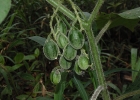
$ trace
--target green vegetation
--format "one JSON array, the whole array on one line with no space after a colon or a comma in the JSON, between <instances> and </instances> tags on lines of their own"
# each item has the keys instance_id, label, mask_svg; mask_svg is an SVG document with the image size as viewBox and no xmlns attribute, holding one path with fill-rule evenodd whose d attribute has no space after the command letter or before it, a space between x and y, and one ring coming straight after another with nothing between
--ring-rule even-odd
<instances>
[{"instance_id":1,"label":"green vegetation","mask_svg":"<svg viewBox=\"0 0 140 100\"><path fill-rule=\"evenodd\" d=\"M13 100L11 99L20 100L102 100L139 100L140 96L140 81L139 83L140 70L139 47L140 27L139 23L140 19L140 0L101 0L95 0L97 1L89 0L86 1L82 0L11 0L1 0L0 9L0 61L0 100Z\"/></svg>"}]
</instances>

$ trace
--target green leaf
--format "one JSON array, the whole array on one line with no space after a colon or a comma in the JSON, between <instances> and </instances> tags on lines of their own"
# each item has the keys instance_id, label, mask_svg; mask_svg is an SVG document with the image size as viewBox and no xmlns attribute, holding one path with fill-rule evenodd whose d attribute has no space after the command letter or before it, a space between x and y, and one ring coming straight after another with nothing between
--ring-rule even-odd
<instances>
[{"instance_id":1,"label":"green leaf","mask_svg":"<svg viewBox=\"0 0 140 100\"><path fill-rule=\"evenodd\" d=\"M39 82L34 86L33 93L34 97L36 97L38 90L39 92L40 83Z\"/></svg>"},{"instance_id":2,"label":"green leaf","mask_svg":"<svg viewBox=\"0 0 140 100\"><path fill-rule=\"evenodd\" d=\"M31 37L27 37L30 39L38 43L42 46L44 46L44 44L46 40L47 39L39 36L33 36Z\"/></svg>"},{"instance_id":3,"label":"green leaf","mask_svg":"<svg viewBox=\"0 0 140 100\"><path fill-rule=\"evenodd\" d=\"M35 100L31 98L31 96L23 94L16 97L17 100L27 100L28 97L28 100Z\"/></svg>"},{"instance_id":4,"label":"green leaf","mask_svg":"<svg viewBox=\"0 0 140 100\"><path fill-rule=\"evenodd\" d=\"M34 68L36 68L40 66L40 62L36 60L30 65L32 66L28 67L28 71L30 72L34 70Z\"/></svg>"},{"instance_id":5,"label":"green leaf","mask_svg":"<svg viewBox=\"0 0 140 100\"><path fill-rule=\"evenodd\" d=\"M14 58L15 63L21 63L23 61L24 55L23 53L17 53L15 57Z\"/></svg>"},{"instance_id":6,"label":"green leaf","mask_svg":"<svg viewBox=\"0 0 140 100\"><path fill-rule=\"evenodd\" d=\"M10 42L9 49L9 50L14 47L25 44L25 42L24 41L20 39L18 39L14 40L11 44Z\"/></svg>"},{"instance_id":7,"label":"green leaf","mask_svg":"<svg viewBox=\"0 0 140 100\"><path fill-rule=\"evenodd\" d=\"M0 57L0 63L4 65L5 64L5 60L3 56L1 54Z\"/></svg>"},{"instance_id":8,"label":"green leaf","mask_svg":"<svg viewBox=\"0 0 140 100\"><path fill-rule=\"evenodd\" d=\"M11 67L12 66L6 66L7 70L10 72L12 72L20 68L23 64L17 64Z\"/></svg>"},{"instance_id":9,"label":"green leaf","mask_svg":"<svg viewBox=\"0 0 140 100\"><path fill-rule=\"evenodd\" d=\"M135 9L128 10L119 14L117 14L123 18L128 19L140 19L140 7L136 8L133 8Z\"/></svg>"},{"instance_id":10,"label":"green leaf","mask_svg":"<svg viewBox=\"0 0 140 100\"><path fill-rule=\"evenodd\" d=\"M54 100L48 97L37 97L36 100Z\"/></svg>"},{"instance_id":11,"label":"green leaf","mask_svg":"<svg viewBox=\"0 0 140 100\"><path fill-rule=\"evenodd\" d=\"M1 24L3 20L4 20L8 13L11 7L11 0L0 0L0 24Z\"/></svg>"},{"instance_id":12,"label":"green leaf","mask_svg":"<svg viewBox=\"0 0 140 100\"><path fill-rule=\"evenodd\" d=\"M37 47L34 52L35 57L38 57L40 53L39 49Z\"/></svg>"},{"instance_id":13,"label":"green leaf","mask_svg":"<svg viewBox=\"0 0 140 100\"><path fill-rule=\"evenodd\" d=\"M10 95L12 95L12 87L10 87L6 86L2 91L0 95L1 100L3 96L7 94ZM3 99L4 99L4 98L3 97Z\"/></svg>"},{"instance_id":14,"label":"green leaf","mask_svg":"<svg viewBox=\"0 0 140 100\"><path fill-rule=\"evenodd\" d=\"M34 81L35 79L31 74L27 73L23 73L20 75L22 79L23 78L25 80Z\"/></svg>"},{"instance_id":15,"label":"green leaf","mask_svg":"<svg viewBox=\"0 0 140 100\"><path fill-rule=\"evenodd\" d=\"M140 71L140 57L139 57L136 63L136 65L135 65L133 70ZM132 72L132 80L134 81L136 78L138 74L138 72Z\"/></svg>"},{"instance_id":16,"label":"green leaf","mask_svg":"<svg viewBox=\"0 0 140 100\"><path fill-rule=\"evenodd\" d=\"M113 89L116 90L117 93L120 94L121 94L121 90L115 85L112 83L108 83L107 85Z\"/></svg>"},{"instance_id":17,"label":"green leaf","mask_svg":"<svg viewBox=\"0 0 140 100\"><path fill-rule=\"evenodd\" d=\"M123 26L127 28L132 31L134 31L134 29L140 20L140 18L127 19L123 17L122 18L119 14L113 13L108 14L104 13L102 13L98 15L96 19L96 22L98 27L96 28L101 29L102 29L102 28L108 21L109 20L113 21L112 22L109 28L109 29L112 28L119 26Z\"/></svg>"},{"instance_id":18,"label":"green leaf","mask_svg":"<svg viewBox=\"0 0 140 100\"><path fill-rule=\"evenodd\" d=\"M1 64L0 65L0 72L4 78L7 85L7 87L11 87L10 84L9 80L8 79L8 73L4 67L6 67Z\"/></svg>"},{"instance_id":19,"label":"green leaf","mask_svg":"<svg viewBox=\"0 0 140 100\"><path fill-rule=\"evenodd\" d=\"M27 55L25 56L24 56L23 60L34 60L35 58L35 56L33 55Z\"/></svg>"},{"instance_id":20,"label":"green leaf","mask_svg":"<svg viewBox=\"0 0 140 100\"><path fill-rule=\"evenodd\" d=\"M138 49L134 48L132 48L131 51L131 62L132 70L136 70L136 69L137 65L136 67L137 57L137 53ZM137 74L137 72L132 72L132 77L133 83Z\"/></svg>"},{"instance_id":21,"label":"green leaf","mask_svg":"<svg viewBox=\"0 0 140 100\"><path fill-rule=\"evenodd\" d=\"M132 71L137 72L135 70L124 68L113 68L115 69L111 69L104 72L105 76L107 76L111 74L116 72L127 71Z\"/></svg>"},{"instance_id":22,"label":"green leaf","mask_svg":"<svg viewBox=\"0 0 140 100\"><path fill-rule=\"evenodd\" d=\"M80 97L84 100L89 100L88 96L86 92L82 83L81 81L80 83L80 79L79 81L74 75L74 78L72 80L74 84L78 90L80 94Z\"/></svg>"},{"instance_id":23,"label":"green leaf","mask_svg":"<svg viewBox=\"0 0 140 100\"><path fill-rule=\"evenodd\" d=\"M137 80L136 78L132 83L130 83L126 91L126 93L129 92L139 89L140 89L140 72L138 72L137 76Z\"/></svg>"}]
</instances>

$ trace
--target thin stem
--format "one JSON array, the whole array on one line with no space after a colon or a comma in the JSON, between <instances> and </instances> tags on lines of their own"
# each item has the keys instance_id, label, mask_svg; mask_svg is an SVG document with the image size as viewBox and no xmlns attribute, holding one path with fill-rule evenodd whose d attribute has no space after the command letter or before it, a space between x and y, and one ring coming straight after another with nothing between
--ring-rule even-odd
<instances>
[{"instance_id":1,"label":"thin stem","mask_svg":"<svg viewBox=\"0 0 140 100\"><path fill-rule=\"evenodd\" d=\"M84 30L84 29L81 23L81 19L76 8L76 5L70 0L69 1L72 7L73 8L76 15L76 17L80 25L81 30L80 31Z\"/></svg>"},{"instance_id":2,"label":"thin stem","mask_svg":"<svg viewBox=\"0 0 140 100\"><path fill-rule=\"evenodd\" d=\"M65 15L73 21L75 20L75 14L72 12L67 8L58 2L56 1L58 0L45 0L54 7L57 8L59 5L59 11Z\"/></svg>"},{"instance_id":3,"label":"thin stem","mask_svg":"<svg viewBox=\"0 0 140 100\"><path fill-rule=\"evenodd\" d=\"M96 41L97 44L101 38L104 34L112 22L110 19L106 24L101 30L97 36L95 41Z\"/></svg>"},{"instance_id":4,"label":"thin stem","mask_svg":"<svg viewBox=\"0 0 140 100\"><path fill-rule=\"evenodd\" d=\"M98 86L98 87L94 92L90 100L97 100L97 96L98 97L100 93L104 88L103 86Z\"/></svg>"},{"instance_id":5,"label":"thin stem","mask_svg":"<svg viewBox=\"0 0 140 100\"><path fill-rule=\"evenodd\" d=\"M95 19L99 11L99 10L104 2L104 0L98 0L93 10L89 19L88 20L90 26Z\"/></svg>"}]
</instances>

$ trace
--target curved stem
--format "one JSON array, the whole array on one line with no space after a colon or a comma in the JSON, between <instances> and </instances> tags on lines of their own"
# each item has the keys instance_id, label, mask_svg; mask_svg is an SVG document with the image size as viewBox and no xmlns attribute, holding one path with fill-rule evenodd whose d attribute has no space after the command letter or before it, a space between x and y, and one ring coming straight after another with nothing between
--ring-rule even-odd
<instances>
[{"instance_id":1,"label":"curved stem","mask_svg":"<svg viewBox=\"0 0 140 100\"><path fill-rule=\"evenodd\" d=\"M104 34L105 32L108 28L112 22L110 19L101 30L98 34L96 38L96 43L98 43L101 38Z\"/></svg>"},{"instance_id":2,"label":"curved stem","mask_svg":"<svg viewBox=\"0 0 140 100\"><path fill-rule=\"evenodd\" d=\"M59 5L59 11L65 15L73 21L75 20L75 14L72 12L67 8L61 4L56 0L45 0L54 7L57 8Z\"/></svg>"}]
</instances>

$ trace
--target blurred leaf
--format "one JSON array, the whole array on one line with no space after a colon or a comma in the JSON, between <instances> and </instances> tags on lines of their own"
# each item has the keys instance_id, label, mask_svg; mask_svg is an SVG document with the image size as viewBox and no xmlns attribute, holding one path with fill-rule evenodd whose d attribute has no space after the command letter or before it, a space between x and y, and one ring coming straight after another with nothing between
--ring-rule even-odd
<instances>
[{"instance_id":1,"label":"blurred leaf","mask_svg":"<svg viewBox=\"0 0 140 100\"><path fill-rule=\"evenodd\" d=\"M48 97L36 97L36 100L55 100Z\"/></svg>"},{"instance_id":2,"label":"blurred leaf","mask_svg":"<svg viewBox=\"0 0 140 100\"><path fill-rule=\"evenodd\" d=\"M35 58L35 56L33 55L27 55L25 56L24 56L23 60L34 60Z\"/></svg>"},{"instance_id":3,"label":"blurred leaf","mask_svg":"<svg viewBox=\"0 0 140 100\"><path fill-rule=\"evenodd\" d=\"M39 49L37 47L34 52L35 57L38 57L40 53Z\"/></svg>"},{"instance_id":4,"label":"blurred leaf","mask_svg":"<svg viewBox=\"0 0 140 100\"><path fill-rule=\"evenodd\" d=\"M139 89L140 89L140 73L139 71L137 78L138 79L133 80L135 81L130 84L129 85L126 91L126 93L129 92Z\"/></svg>"},{"instance_id":5,"label":"blurred leaf","mask_svg":"<svg viewBox=\"0 0 140 100\"><path fill-rule=\"evenodd\" d=\"M35 68L39 66L40 66L40 62L36 60L32 63L32 64L28 69L28 71L33 71L34 69Z\"/></svg>"},{"instance_id":6,"label":"blurred leaf","mask_svg":"<svg viewBox=\"0 0 140 100\"><path fill-rule=\"evenodd\" d=\"M135 65L133 70L136 70L137 72L131 72L133 73L132 80L134 81L136 78L138 74L138 72L139 72L140 70L140 57L139 57L136 63L136 65Z\"/></svg>"},{"instance_id":7,"label":"blurred leaf","mask_svg":"<svg viewBox=\"0 0 140 100\"><path fill-rule=\"evenodd\" d=\"M123 18L128 19L140 19L140 7L136 8L133 8L135 9L128 10L119 14L117 14Z\"/></svg>"},{"instance_id":8,"label":"blurred leaf","mask_svg":"<svg viewBox=\"0 0 140 100\"><path fill-rule=\"evenodd\" d=\"M15 47L19 45L23 45L25 42L19 39L14 40L11 44L10 42L9 49L11 49L13 47Z\"/></svg>"},{"instance_id":9,"label":"blurred leaf","mask_svg":"<svg viewBox=\"0 0 140 100\"><path fill-rule=\"evenodd\" d=\"M0 24L1 24L3 20L4 20L8 13L11 7L11 0L0 0Z\"/></svg>"},{"instance_id":10,"label":"blurred leaf","mask_svg":"<svg viewBox=\"0 0 140 100\"><path fill-rule=\"evenodd\" d=\"M8 33L11 28L9 28L15 24L12 25L13 22L16 14L16 12L14 13L10 16L10 20L9 20L5 30L4 29L4 33L7 33L5 35Z\"/></svg>"},{"instance_id":11,"label":"blurred leaf","mask_svg":"<svg viewBox=\"0 0 140 100\"><path fill-rule=\"evenodd\" d=\"M4 65L5 64L5 60L3 56L0 54L0 63Z\"/></svg>"},{"instance_id":12,"label":"blurred leaf","mask_svg":"<svg viewBox=\"0 0 140 100\"><path fill-rule=\"evenodd\" d=\"M136 70L137 68L135 67L140 67L136 65L137 59L137 53L138 49L134 48L132 48L131 51L131 62L132 70ZM136 77L137 73L138 72L132 72L132 81L134 81ZM139 61L140 63L140 58Z\"/></svg>"},{"instance_id":13,"label":"blurred leaf","mask_svg":"<svg viewBox=\"0 0 140 100\"><path fill-rule=\"evenodd\" d=\"M88 12L83 12L83 13L85 16L87 20L89 18L91 14Z\"/></svg>"},{"instance_id":14,"label":"blurred leaf","mask_svg":"<svg viewBox=\"0 0 140 100\"><path fill-rule=\"evenodd\" d=\"M21 63L23 61L24 55L23 53L17 53L15 57L14 58L15 63Z\"/></svg>"},{"instance_id":15,"label":"blurred leaf","mask_svg":"<svg viewBox=\"0 0 140 100\"><path fill-rule=\"evenodd\" d=\"M3 96L8 94L9 95L13 94L12 93L12 88L7 86L2 90L2 91L0 95L1 100ZM3 99L4 99L4 98L3 97Z\"/></svg>"},{"instance_id":16,"label":"blurred leaf","mask_svg":"<svg viewBox=\"0 0 140 100\"><path fill-rule=\"evenodd\" d=\"M12 72L18 69L22 66L24 65L22 64L17 64L13 66L6 66L7 70L10 72Z\"/></svg>"},{"instance_id":17,"label":"blurred leaf","mask_svg":"<svg viewBox=\"0 0 140 100\"><path fill-rule=\"evenodd\" d=\"M30 39L38 43L42 46L44 46L44 44L46 40L47 39L39 36L33 36L31 37L27 37Z\"/></svg>"},{"instance_id":18,"label":"blurred leaf","mask_svg":"<svg viewBox=\"0 0 140 100\"><path fill-rule=\"evenodd\" d=\"M28 97L28 100L35 100L33 99L28 95L23 94L16 97L17 100L27 100Z\"/></svg>"},{"instance_id":19,"label":"blurred leaf","mask_svg":"<svg viewBox=\"0 0 140 100\"><path fill-rule=\"evenodd\" d=\"M33 97L36 97L37 93L39 90L40 83L38 82L35 86L33 90Z\"/></svg>"},{"instance_id":20,"label":"blurred leaf","mask_svg":"<svg viewBox=\"0 0 140 100\"><path fill-rule=\"evenodd\" d=\"M13 63L15 63L13 59L12 59L8 56L3 56L12 62Z\"/></svg>"},{"instance_id":21,"label":"blurred leaf","mask_svg":"<svg viewBox=\"0 0 140 100\"><path fill-rule=\"evenodd\" d=\"M105 76L107 76L111 74L116 72L127 71L131 71L138 72L136 71L131 69L123 68L113 68L115 69L111 69L104 72Z\"/></svg>"},{"instance_id":22,"label":"blurred leaf","mask_svg":"<svg viewBox=\"0 0 140 100\"><path fill-rule=\"evenodd\" d=\"M25 80L34 81L35 79L31 74L27 73L23 73L19 76Z\"/></svg>"},{"instance_id":23,"label":"blurred leaf","mask_svg":"<svg viewBox=\"0 0 140 100\"><path fill-rule=\"evenodd\" d=\"M113 89L119 94L121 94L121 90L115 85L112 83L108 83L107 85Z\"/></svg>"},{"instance_id":24,"label":"blurred leaf","mask_svg":"<svg viewBox=\"0 0 140 100\"><path fill-rule=\"evenodd\" d=\"M135 26L137 25L140 20L140 18L136 18L128 19L125 18L120 16L119 14L113 13L108 14L104 13L102 13L98 15L96 19L96 22L98 27L96 28L101 29L102 29L102 28L108 21L109 20L113 21L112 22L109 28L109 29L112 28L119 26L123 26L127 28L132 31L134 31Z\"/></svg>"},{"instance_id":25,"label":"blurred leaf","mask_svg":"<svg viewBox=\"0 0 140 100\"><path fill-rule=\"evenodd\" d=\"M0 65L0 72L4 78L7 85L7 87L11 87L8 79L8 72L6 71L5 66L4 67L1 63Z\"/></svg>"},{"instance_id":26,"label":"blurred leaf","mask_svg":"<svg viewBox=\"0 0 140 100\"><path fill-rule=\"evenodd\" d=\"M84 100L89 100L88 96L84 87L82 83L83 82L79 82L81 81L79 80L74 76L73 80L72 78L74 84L79 92L80 93L80 97Z\"/></svg>"}]
</instances>

